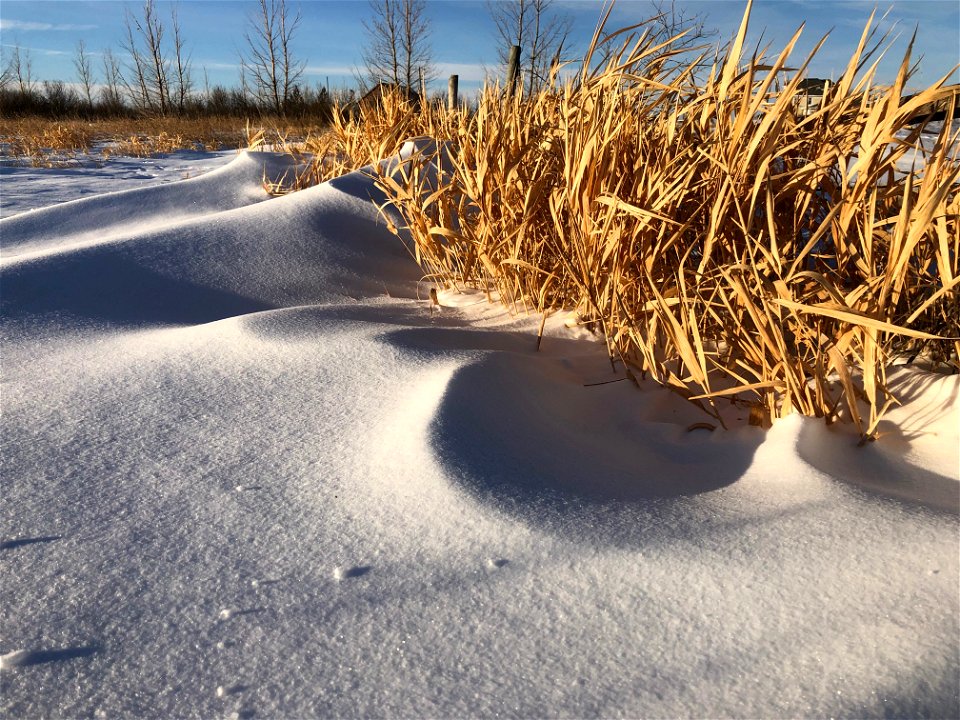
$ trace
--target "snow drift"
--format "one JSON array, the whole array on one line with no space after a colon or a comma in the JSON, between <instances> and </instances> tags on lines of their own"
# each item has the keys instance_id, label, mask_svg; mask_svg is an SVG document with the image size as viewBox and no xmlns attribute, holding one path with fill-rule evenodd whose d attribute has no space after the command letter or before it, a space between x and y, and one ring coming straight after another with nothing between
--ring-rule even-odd
<instances>
[{"instance_id":1,"label":"snow drift","mask_svg":"<svg viewBox=\"0 0 960 720\"><path fill-rule=\"evenodd\" d=\"M263 169L282 170L281 157L248 152L215 172L188 180L92 197L2 220L3 469L0 682L3 712L11 717L624 716L958 716L959 712L958 378L898 372L905 406L890 414L882 441L857 449L855 433L792 415L764 433L732 414L729 432L688 429L706 417L665 390L618 381L600 345L553 318L539 353L535 348L536 319L516 318L471 296L447 296L434 308L413 262L377 214L373 184L361 172L288 196L269 199L259 185Z\"/></svg>"}]
</instances>

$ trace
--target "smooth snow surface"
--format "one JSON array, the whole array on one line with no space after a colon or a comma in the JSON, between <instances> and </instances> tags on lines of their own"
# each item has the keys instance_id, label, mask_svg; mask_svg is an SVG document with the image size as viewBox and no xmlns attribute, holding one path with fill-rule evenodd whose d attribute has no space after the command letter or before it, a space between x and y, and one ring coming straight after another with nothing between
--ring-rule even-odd
<instances>
[{"instance_id":1,"label":"smooth snow surface","mask_svg":"<svg viewBox=\"0 0 960 720\"><path fill-rule=\"evenodd\" d=\"M118 156L108 158L84 157L55 168L34 168L8 162L0 164L0 219L23 212L116 190L125 190L192 178L228 163L237 156L237 151L201 152L179 151L153 158L133 158Z\"/></svg>"},{"instance_id":2,"label":"smooth snow surface","mask_svg":"<svg viewBox=\"0 0 960 720\"><path fill-rule=\"evenodd\" d=\"M851 429L790 416L765 434L732 413L730 431L687 428L709 418L665 390L618 381L600 345L552 317L540 352L535 351L538 318L514 318L476 296L443 294L437 309L402 243L388 233L372 202L373 184L360 172L286 197L268 199L259 186L263 168L283 169L281 157L246 153L205 176L122 193L109 193L2 220L3 480L0 598L0 704L4 717L829 717L960 716L959 379L903 369L894 378L906 404L891 414L883 440L858 449Z\"/></svg>"}]
</instances>

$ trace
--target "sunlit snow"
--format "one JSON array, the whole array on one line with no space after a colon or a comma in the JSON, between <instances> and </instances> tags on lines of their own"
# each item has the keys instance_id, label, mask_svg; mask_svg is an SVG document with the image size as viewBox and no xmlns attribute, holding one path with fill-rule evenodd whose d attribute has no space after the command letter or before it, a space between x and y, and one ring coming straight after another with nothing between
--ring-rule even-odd
<instances>
[{"instance_id":1,"label":"sunlit snow","mask_svg":"<svg viewBox=\"0 0 960 720\"><path fill-rule=\"evenodd\" d=\"M668 391L619 380L600 344L557 314L537 352L538 317L513 316L476 295L440 294L437 308L417 267L370 200L383 200L361 172L284 197L269 198L261 188L262 175L283 170L279 154L177 157L179 178L124 190L135 161L62 171L4 170L2 237L3 460L0 704L5 717L877 717L960 716L959 378L900 368L893 381L904 402L882 425L882 440L860 447L851 428L791 415L763 432L730 407L730 430L689 429L709 418ZM49 201L74 201L24 213Z\"/></svg>"}]
</instances>

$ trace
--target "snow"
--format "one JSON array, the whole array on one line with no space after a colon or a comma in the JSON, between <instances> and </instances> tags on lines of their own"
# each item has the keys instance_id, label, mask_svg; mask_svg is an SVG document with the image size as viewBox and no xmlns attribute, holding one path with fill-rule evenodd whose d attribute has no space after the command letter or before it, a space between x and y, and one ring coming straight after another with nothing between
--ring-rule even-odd
<instances>
[{"instance_id":1,"label":"snow","mask_svg":"<svg viewBox=\"0 0 960 720\"><path fill-rule=\"evenodd\" d=\"M897 171L906 174L919 172L924 166L926 157L936 145L943 128L944 121L930 121L923 125L919 138L915 141L916 147L906 150L896 162ZM949 156L960 163L960 119L955 119L950 122L948 139L953 141ZM902 130L895 135L901 141L908 142L912 130Z\"/></svg>"},{"instance_id":2,"label":"snow","mask_svg":"<svg viewBox=\"0 0 960 720\"><path fill-rule=\"evenodd\" d=\"M0 181L2 188L0 195L0 219L25 211L117 190L127 190L137 187L146 187L195 177L231 161L237 156L237 151L198 152L192 151L178 151L153 158L109 157L88 156L60 162L58 167L46 168L35 168L7 159L0 163Z\"/></svg>"},{"instance_id":3,"label":"snow","mask_svg":"<svg viewBox=\"0 0 960 720\"><path fill-rule=\"evenodd\" d=\"M893 379L906 401L884 423L882 440L859 448L851 429L791 415L764 433L731 411L729 431L688 428L708 418L666 390L616 379L601 345L557 314L536 351L537 317L512 316L475 295L440 294L437 309L419 271L371 203L378 193L360 172L286 197L268 198L260 184L264 169L282 171L282 156L249 152L221 160L201 155L190 178L123 190L132 161L90 169L87 198L21 213L61 184L63 201L75 196L61 173L39 170L2 176L3 501L0 552L0 706L7 717L347 717L365 716L735 717L756 716L957 717L960 713L960 385L957 378L899 368Z\"/></svg>"}]
</instances>

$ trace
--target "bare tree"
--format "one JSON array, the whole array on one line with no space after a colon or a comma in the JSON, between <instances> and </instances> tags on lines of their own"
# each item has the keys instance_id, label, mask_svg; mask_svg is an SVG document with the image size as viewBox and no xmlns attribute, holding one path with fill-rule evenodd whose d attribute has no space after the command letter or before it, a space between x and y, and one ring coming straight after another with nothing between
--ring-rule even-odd
<instances>
[{"instance_id":1,"label":"bare tree","mask_svg":"<svg viewBox=\"0 0 960 720\"><path fill-rule=\"evenodd\" d=\"M418 85L421 72L426 80L437 74L432 64L432 52L430 42L430 25L425 0L369 0L372 17L362 22L367 40L362 55L368 81L372 84L382 81L387 81L410 90Z\"/></svg>"},{"instance_id":2,"label":"bare tree","mask_svg":"<svg viewBox=\"0 0 960 720\"><path fill-rule=\"evenodd\" d=\"M182 114L185 110L187 100L192 90L191 65L191 56L186 55L176 6L172 6L171 15L173 35L173 68L175 72L176 90L176 96L178 111Z\"/></svg>"},{"instance_id":3,"label":"bare tree","mask_svg":"<svg viewBox=\"0 0 960 720\"><path fill-rule=\"evenodd\" d=\"M367 37L363 52L363 58L369 82L372 85L384 79L395 84L401 84L399 36L398 6L400 0L370 0L370 7L374 15L372 20L362 22Z\"/></svg>"},{"instance_id":4,"label":"bare tree","mask_svg":"<svg viewBox=\"0 0 960 720\"><path fill-rule=\"evenodd\" d=\"M247 55L241 58L241 79L244 84L251 82L258 101L278 114L283 114L288 108L298 79L302 76L306 63L293 57L291 46L293 37L302 18L299 10L292 15L285 0L259 0L259 12L249 17L249 31L244 34Z\"/></svg>"},{"instance_id":5,"label":"bare tree","mask_svg":"<svg viewBox=\"0 0 960 720\"><path fill-rule=\"evenodd\" d=\"M33 90L32 61L29 50L22 50L19 45L14 46L12 54L9 61L5 67L3 73L7 82L10 82L15 79L18 85L21 94L25 94Z\"/></svg>"},{"instance_id":6,"label":"bare tree","mask_svg":"<svg viewBox=\"0 0 960 720\"><path fill-rule=\"evenodd\" d=\"M553 12L553 0L488 0L488 8L495 25L499 45L498 54L501 62L506 66L511 46L521 46L521 72L526 93L530 94L540 89L549 78L552 67L561 62L573 21L571 16Z\"/></svg>"},{"instance_id":7,"label":"bare tree","mask_svg":"<svg viewBox=\"0 0 960 720\"><path fill-rule=\"evenodd\" d=\"M171 6L170 25L173 37L167 40L167 27L158 13L154 0L144 0L141 15L135 15L127 11L125 17L125 36L122 47L132 58L124 81L134 105L142 110L167 114L172 110L183 112L192 87L190 56L187 55L175 4Z\"/></svg>"},{"instance_id":8,"label":"bare tree","mask_svg":"<svg viewBox=\"0 0 960 720\"><path fill-rule=\"evenodd\" d=\"M3 46L0 46L0 90L5 89L8 85L12 83L15 75L13 67L13 58L6 58L3 50Z\"/></svg>"},{"instance_id":9,"label":"bare tree","mask_svg":"<svg viewBox=\"0 0 960 720\"><path fill-rule=\"evenodd\" d=\"M153 0L145 0L142 11L142 16L135 16L128 9L125 16L125 31L124 49L131 56L133 79L128 82L134 103L144 111L158 111L163 115L167 114L170 102L170 93L168 80L169 63L164 53L163 44L165 29L157 13Z\"/></svg>"},{"instance_id":10,"label":"bare tree","mask_svg":"<svg viewBox=\"0 0 960 720\"><path fill-rule=\"evenodd\" d=\"M82 39L77 43L76 52L73 62L77 73L78 78L83 89L84 95L88 108L93 107L93 93L94 79L92 63L90 55L87 53L84 41Z\"/></svg>"},{"instance_id":11,"label":"bare tree","mask_svg":"<svg viewBox=\"0 0 960 720\"><path fill-rule=\"evenodd\" d=\"M695 53L705 49L719 34L717 29L707 29L705 16L694 13L674 0L650 0L651 8L651 18L650 31L656 42L660 43L682 34L683 36L673 42L663 50L678 54L668 56L662 53L652 58L648 65L656 64L658 69L668 73L673 70L689 67L691 63L698 65L705 64L706 60L697 60Z\"/></svg>"},{"instance_id":12,"label":"bare tree","mask_svg":"<svg viewBox=\"0 0 960 720\"><path fill-rule=\"evenodd\" d=\"M125 36L122 47L127 51L131 58L127 73L121 76L133 106L141 110L149 110L151 106L151 99L148 87L146 58L138 51L132 25L128 22L125 26Z\"/></svg>"},{"instance_id":13,"label":"bare tree","mask_svg":"<svg viewBox=\"0 0 960 720\"><path fill-rule=\"evenodd\" d=\"M123 100L121 89L124 83L120 64L109 47L102 54L103 75L104 83L100 93L101 104L113 112L117 112L123 107Z\"/></svg>"}]
</instances>

